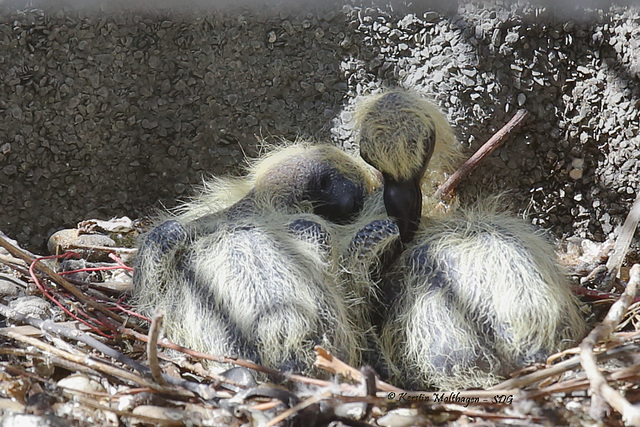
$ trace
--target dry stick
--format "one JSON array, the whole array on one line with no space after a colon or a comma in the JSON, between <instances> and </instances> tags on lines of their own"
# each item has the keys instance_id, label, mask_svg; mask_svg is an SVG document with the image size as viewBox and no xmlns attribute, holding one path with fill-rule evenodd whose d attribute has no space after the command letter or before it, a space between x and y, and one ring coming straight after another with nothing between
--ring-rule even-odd
<instances>
[{"instance_id":1,"label":"dry stick","mask_svg":"<svg viewBox=\"0 0 640 427\"><path fill-rule=\"evenodd\" d=\"M189 349L178 345L165 338L157 342L162 347L172 349L194 357L221 363L228 363L247 368L273 376L286 378L288 380L311 385L315 385L323 387L333 385L332 381L328 381L307 377L302 375L290 374L284 373L278 370L266 367L244 359L213 355ZM129 335L136 339L146 343L149 339L147 336L129 328L122 327L117 331L124 335Z\"/></svg>"},{"instance_id":2,"label":"dry stick","mask_svg":"<svg viewBox=\"0 0 640 427\"><path fill-rule=\"evenodd\" d=\"M169 384L183 388L201 396L205 399L210 399L216 396L215 390L208 385L191 382L163 374L158 370L160 381L158 379L149 368L139 363L134 360L101 342L90 335L78 330L68 328L49 320L44 321L23 315L4 305L0 304L0 314L8 318L29 324L44 331L57 334L67 338L82 342L106 355L122 363L131 367L144 375L148 375L151 373L153 378L161 385ZM15 327L11 330L4 328L0 330L0 334L6 331L16 333Z\"/></svg>"},{"instance_id":3,"label":"dry stick","mask_svg":"<svg viewBox=\"0 0 640 427\"><path fill-rule=\"evenodd\" d=\"M66 251L71 251L75 249L88 250L94 250L103 252L125 254L130 255L134 255L137 253L137 249L133 248L116 247L95 245L88 245L82 244L75 243L71 244L65 245L61 247L63 253Z\"/></svg>"},{"instance_id":4,"label":"dry stick","mask_svg":"<svg viewBox=\"0 0 640 427\"><path fill-rule=\"evenodd\" d=\"M161 370L159 366L157 354L157 343L164 315L163 309L159 309L154 316L151 323L148 335L149 339L147 343L147 357L152 376L157 383L162 385L166 384L162 376Z\"/></svg>"},{"instance_id":5,"label":"dry stick","mask_svg":"<svg viewBox=\"0 0 640 427\"><path fill-rule=\"evenodd\" d=\"M106 363L100 361L94 360L88 355L76 355L60 349L54 346L45 343L38 339L21 335L12 331L3 331L2 335L38 348L41 350L89 367L106 374L126 380L161 392L174 393L181 391L172 388L161 386L138 375L120 368L115 367Z\"/></svg>"},{"instance_id":6,"label":"dry stick","mask_svg":"<svg viewBox=\"0 0 640 427\"><path fill-rule=\"evenodd\" d=\"M630 279L620 299L613 304L602 323L592 330L580 345L580 355L581 363L591 384L592 398L592 409L598 407L598 399L602 399L622 415L626 423L636 426L640 426L640 408L633 405L618 392L609 385L603 375L598 369L593 350L597 343L608 338L612 334L626 312L628 307L635 296L640 282L640 264L635 264L630 270Z\"/></svg>"},{"instance_id":7,"label":"dry stick","mask_svg":"<svg viewBox=\"0 0 640 427\"><path fill-rule=\"evenodd\" d=\"M263 427L272 427L284 420L304 409L320 401L331 397L332 393L329 391L313 396L299 403L293 407L284 411L266 423Z\"/></svg>"},{"instance_id":8,"label":"dry stick","mask_svg":"<svg viewBox=\"0 0 640 427\"><path fill-rule=\"evenodd\" d=\"M619 277L620 269L626 255L640 219L640 192L633 204L631 209L615 242L613 247L612 254L609 258L606 265L608 272L611 277Z\"/></svg>"},{"instance_id":9,"label":"dry stick","mask_svg":"<svg viewBox=\"0 0 640 427\"><path fill-rule=\"evenodd\" d=\"M497 132L471 157L454 173L448 178L446 182L441 185L435 193L435 197L441 199L449 194L465 176L475 169L480 162L502 144L512 132L518 128L522 124L529 114L527 110L519 109L510 121Z\"/></svg>"},{"instance_id":10,"label":"dry stick","mask_svg":"<svg viewBox=\"0 0 640 427\"><path fill-rule=\"evenodd\" d=\"M122 324L124 320L122 317L110 311L105 307L86 296L73 285L53 271L43 263L40 261L36 264L36 268L48 276L53 281L62 287L76 297L80 301L86 305L91 307ZM18 248L12 245L6 240L0 237L0 245L8 251L12 255L25 261L30 265L34 262L35 258Z\"/></svg>"},{"instance_id":11,"label":"dry stick","mask_svg":"<svg viewBox=\"0 0 640 427\"><path fill-rule=\"evenodd\" d=\"M316 360L313 365L332 373L341 375L346 378L349 378L362 383L364 377L362 372L345 363L320 346L316 346L314 349L316 352ZM383 391L402 392L405 390L393 386L378 379L376 379L376 384L377 388Z\"/></svg>"},{"instance_id":12,"label":"dry stick","mask_svg":"<svg viewBox=\"0 0 640 427\"><path fill-rule=\"evenodd\" d=\"M79 390L58 385L56 382L40 377L30 372L11 366L4 366L5 370L20 376L25 376L47 384L51 387L60 389L63 394L89 406L93 408L115 413L116 415L139 418L148 423L155 425L163 425L171 423L170 425L183 425L183 423L176 424L175 421L159 419L143 415L139 415L123 411L107 406L101 405L90 399L84 397L79 393L111 399L115 397L107 393L99 392L92 392L85 390Z\"/></svg>"},{"instance_id":13,"label":"dry stick","mask_svg":"<svg viewBox=\"0 0 640 427\"><path fill-rule=\"evenodd\" d=\"M569 370L574 369L580 366L580 356L576 356L551 366L521 377L514 378L504 381L486 390L497 392L499 391L503 394L508 394L547 378L561 374ZM596 356L599 362L608 360L612 358L618 357L629 352L638 350L638 345L634 344L627 344L601 353Z\"/></svg>"},{"instance_id":14,"label":"dry stick","mask_svg":"<svg viewBox=\"0 0 640 427\"><path fill-rule=\"evenodd\" d=\"M29 266L24 260L8 255L0 254L0 263L4 264L13 269L19 272L24 276L29 276L28 270Z\"/></svg>"},{"instance_id":15,"label":"dry stick","mask_svg":"<svg viewBox=\"0 0 640 427\"><path fill-rule=\"evenodd\" d=\"M119 352L115 350L93 337L79 330L75 330L56 323L50 320L42 320L24 315L7 306L0 304L0 314L13 320L28 324L47 332L53 333L71 339L82 342L110 357L143 373L148 373L148 368Z\"/></svg>"},{"instance_id":16,"label":"dry stick","mask_svg":"<svg viewBox=\"0 0 640 427\"><path fill-rule=\"evenodd\" d=\"M564 392L566 393L572 391L589 389L590 384L587 378L576 378L551 385L537 390L533 390L526 393L526 399L533 399L555 393ZM640 378L640 365L636 364L611 373L607 378L608 381L628 381Z\"/></svg>"},{"instance_id":17,"label":"dry stick","mask_svg":"<svg viewBox=\"0 0 640 427\"><path fill-rule=\"evenodd\" d=\"M57 356L51 355L47 355L45 360L53 365L67 370L74 373L81 373L90 374L96 376L100 376L103 374L98 371L81 364L73 362ZM30 357L44 360L42 353L29 352L26 354ZM10 366L3 366L3 368L10 368Z\"/></svg>"}]
</instances>

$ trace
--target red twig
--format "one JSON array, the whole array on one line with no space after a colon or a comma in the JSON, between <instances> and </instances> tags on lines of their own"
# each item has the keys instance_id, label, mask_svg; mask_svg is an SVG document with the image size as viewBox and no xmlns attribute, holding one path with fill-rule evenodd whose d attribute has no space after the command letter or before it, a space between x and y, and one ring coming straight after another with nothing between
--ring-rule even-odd
<instances>
[{"instance_id":1,"label":"red twig","mask_svg":"<svg viewBox=\"0 0 640 427\"><path fill-rule=\"evenodd\" d=\"M116 304L116 308L128 315L133 316L139 318L148 322L152 322L150 321L152 320L138 313L133 311L126 308L120 304Z\"/></svg>"},{"instance_id":2,"label":"red twig","mask_svg":"<svg viewBox=\"0 0 640 427\"><path fill-rule=\"evenodd\" d=\"M127 271L132 272L135 270L132 267L125 265L122 261L116 254L112 252L113 253L109 253L109 258L110 258L116 262L119 266Z\"/></svg>"},{"instance_id":3,"label":"red twig","mask_svg":"<svg viewBox=\"0 0 640 427\"><path fill-rule=\"evenodd\" d=\"M31 278L42 293L65 313L72 318L79 321L101 336L108 338L114 338L114 335L105 334L99 329L74 314L49 293L49 289L44 286L40 281L34 271L36 264L39 261L46 259L52 259L67 258L76 254L72 252L68 252L61 255L56 255L36 258L29 266L29 273ZM89 318L90 317L80 310L79 311Z\"/></svg>"},{"instance_id":4,"label":"red twig","mask_svg":"<svg viewBox=\"0 0 640 427\"><path fill-rule=\"evenodd\" d=\"M573 289L574 294L581 296L585 296L597 300L607 300L614 301L620 298L620 294L618 294L589 289L578 286L574 286ZM640 302L640 297L636 297L632 300L632 304L635 303Z\"/></svg>"}]
</instances>

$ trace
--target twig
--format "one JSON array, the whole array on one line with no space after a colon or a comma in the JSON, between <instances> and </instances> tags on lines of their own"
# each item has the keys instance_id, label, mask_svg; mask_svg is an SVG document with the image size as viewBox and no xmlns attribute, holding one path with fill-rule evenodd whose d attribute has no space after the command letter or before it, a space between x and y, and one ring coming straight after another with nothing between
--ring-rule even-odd
<instances>
[{"instance_id":1,"label":"twig","mask_svg":"<svg viewBox=\"0 0 640 427\"><path fill-rule=\"evenodd\" d=\"M162 376L161 370L159 366L157 354L157 342L161 327L164 314L163 310L159 309L154 316L151 323L148 335L149 339L147 343L147 357L152 376L155 381L162 385L166 384Z\"/></svg>"},{"instance_id":2,"label":"twig","mask_svg":"<svg viewBox=\"0 0 640 427\"><path fill-rule=\"evenodd\" d=\"M365 390L365 395L368 396L375 397L377 392L376 377L376 373L374 369L370 366L366 365L361 368L361 372L363 376L363 383ZM364 414L362 418L368 417L370 414L372 409L372 405L366 403Z\"/></svg>"},{"instance_id":3,"label":"twig","mask_svg":"<svg viewBox=\"0 0 640 427\"><path fill-rule=\"evenodd\" d=\"M492 391L520 389L550 377L559 375L569 370L574 369L580 366L580 356L575 356L571 358L544 369L519 377L506 380L494 386L486 389ZM635 344L627 344L596 355L598 361L605 361L628 353L631 351L637 352L639 346Z\"/></svg>"},{"instance_id":4,"label":"twig","mask_svg":"<svg viewBox=\"0 0 640 427\"><path fill-rule=\"evenodd\" d=\"M358 382L362 382L364 377L361 371L345 363L320 346L316 346L314 349L316 352L316 356L315 366ZM404 390L393 386L376 378L376 384L377 388L383 391L403 392Z\"/></svg>"},{"instance_id":5,"label":"twig","mask_svg":"<svg viewBox=\"0 0 640 427\"><path fill-rule=\"evenodd\" d=\"M640 221L640 193L639 193L630 210L615 242L612 253L607 262L606 266L610 277L619 277L619 272L630 245L639 221Z\"/></svg>"},{"instance_id":6,"label":"twig","mask_svg":"<svg viewBox=\"0 0 640 427\"><path fill-rule=\"evenodd\" d=\"M172 342L165 338L158 341L158 343L161 347L172 349L197 358L208 360L220 363L226 363L244 367L278 378L284 378L291 381L323 387L333 385L332 381L327 381L295 374L290 374L282 372L278 370L266 367L244 359L227 357L225 356L213 355L193 350L180 346ZM124 335L129 335L136 339L146 343L149 339L147 336L129 328L121 327L118 331Z\"/></svg>"},{"instance_id":7,"label":"twig","mask_svg":"<svg viewBox=\"0 0 640 427\"><path fill-rule=\"evenodd\" d=\"M277 416L272 419L263 426L265 427L272 427L284 420L306 408L329 397L333 394L329 391L313 396L284 411Z\"/></svg>"},{"instance_id":8,"label":"twig","mask_svg":"<svg viewBox=\"0 0 640 427\"><path fill-rule=\"evenodd\" d=\"M8 255L0 254L0 263L4 264L10 267L19 272L25 276L28 276L28 264L24 260Z\"/></svg>"},{"instance_id":9,"label":"twig","mask_svg":"<svg viewBox=\"0 0 640 427\"><path fill-rule=\"evenodd\" d=\"M613 293L596 290L585 288L581 286L573 286L572 290L575 295L581 296L585 296L596 300L603 301L611 301L612 303L616 299L620 297L620 294ZM636 297L633 301L634 303L640 301L640 297Z\"/></svg>"},{"instance_id":10,"label":"twig","mask_svg":"<svg viewBox=\"0 0 640 427\"><path fill-rule=\"evenodd\" d=\"M52 281L61 286L77 298L82 303L98 311L115 320L120 324L124 323L124 319L120 316L110 311L105 307L99 304L90 298L86 296L73 285L53 271L42 262L38 262L35 267L48 276ZM18 248L12 245L0 236L0 245L4 248L13 256L21 259L30 265L34 262L35 258Z\"/></svg>"},{"instance_id":11,"label":"twig","mask_svg":"<svg viewBox=\"0 0 640 427\"><path fill-rule=\"evenodd\" d=\"M82 396L78 393L88 394L92 396L98 396L102 398L118 398L107 393L73 389L58 385L56 382L42 378L30 372L11 366L3 366L5 370L16 375L28 377L47 384L49 387L58 388L62 393L91 407L97 409L114 413L117 415L137 418L154 425L183 425L183 423L179 423L175 421L164 419L159 419L143 415L134 414L129 412L122 411L111 407L101 405L92 400Z\"/></svg>"},{"instance_id":12,"label":"twig","mask_svg":"<svg viewBox=\"0 0 640 427\"><path fill-rule=\"evenodd\" d=\"M107 253L116 253L128 255L134 255L138 252L136 248L128 248L112 246L90 245L79 243L70 243L72 244L60 245L57 246L65 251L76 249L90 250L94 250Z\"/></svg>"},{"instance_id":13,"label":"twig","mask_svg":"<svg viewBox=\"0 0 640 427\"><path fill-rule=\"evenodd\" d=\"M151 370L147 367L108 346L89 335L78 330L71 329L55 323L49 320L45 321L25 316L6 306L0 304L0 314L6 317L25 323L27 323L42 330L60 335L70 339L76 340L84 343L91 347L116 360L135 369L142 374L147 376L152 374ZM171 384L173 386L181 387L194 393L199 395L205 399L210 399L216 396L215 390L208 385L188 381L158 372L162 381L158 381L156 377L152 377L161 385ZM18 333L15 328L4 328L0 330L0 335L9 336L4 332Z\"/></svg>"},{"instance_id":14,"label":"twig","mask_svg":"<svg viewBox=\"0 0 640 427\"><path fill-rule=\"evenodd\" d=\"M60 349L54 346L45 343L38 339L21 335L12 331L3 331L2 335L7 337L33 346L45 352L51 353L58 356L76 363L82 364L96 370L115 377L151 388L158 391L168 393L174 393L181 391L172 388L161 386L138 375L120 368L115 367L106 363L92 359L89 355L76 355Z\"/></svg>"},{"instance_id":15,"label":"twig","mask_svg":"<svg viewBox=\"0 0 640 427\"><path fill-rule=\"evenodd\" d=\"M566 393L577 390L585 390L589 388L590 384L588 378L577 378L561 382L536 390L527 391L525 395L527 399L533 399L552 394L562 392ZM607 381L620 381L638 379L640 376L640 365L636 364L626 368L613 372L607 376Z\"/></svg>"},{"instance_id":16,"label":"twig","mask_svg":"<svg viewBox=\"0 0 640 427\"><path fill-rule=\"evenodd\" d=\"M8 281L24 289L28 288L28 283L12 275L3 273L0 273L0 279L3 279L4 281Z\"/></svg>"},{"instance_id":17,"label":"twig","mask_svg":"<svg viewBox=\"0 0 640 427\"><path fill-rule=\"evenodd\" d=\"M55 366L60 367L74 373L79 372L93 375L99 377L102 373L98 371L81 364L73 362L57 356L53 355L47 355L45 360ZM32 352L28 352L25 354L36 359L45 359L41 353ZM6 365L1 367L8 370L13 367Z\"/></svg>"},{"instance_id":18,"label":"twig","mask_svg":"<svg viewBox=\"0 0 640 427\"><path fill-rule=\"evenodd\" d=\"M529 114L525 109L519 109L510 121L497 132L471 157L439 187L435 193L435 198L440 199L447 196L457 185L460 181L472 171L486 157L502 144L512 132L518 128L522 124Z\"/></svg>"},{"instance_id":19,"label":"twig","mask_svg":"<svg viewBox=\"0 0 640 427\"><path fill-rule=\"evenodd\" d=\"M71 339L82 342L112 358L137 370L142 373L148 373L148 368L119 352L115 350L91 336L77 329L71 329L67 327L49 320L42 320L24 315L7 306L0 304L0 314L6 317L35 327L47 332L53 333ZM12 332L16 332L14 327Z\"/></svg>"},{"instance_id":20,"label":"twig","mask_svg":"<svg viewBox=\"0 0 640 427\"><path fill-rule=\"evenodd\" d=\"M640 282L640 264L635 264L631 269L629 282L619 300L612 305L604 320L580 343L580 361L591 384L592 398L592 416L597 419L602 419L598 414L594 414L594 409L601 408L600 403L602 399L619 412L628 424L640 426L640 408L633 405L617 391L610 386L598 368L593 349L599 341L607 339L613 332L626 312L628 307L635 296Z\"/></svg>"}]
</instances>

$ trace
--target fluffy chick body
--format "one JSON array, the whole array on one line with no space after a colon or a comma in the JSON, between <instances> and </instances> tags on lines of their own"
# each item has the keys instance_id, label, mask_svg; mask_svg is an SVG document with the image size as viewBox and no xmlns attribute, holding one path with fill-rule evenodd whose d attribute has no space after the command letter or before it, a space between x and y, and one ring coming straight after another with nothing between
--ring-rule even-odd
<instances>
[{"instance_id":1,"label":"fluffy chick body","mask_svg":"<svg viewBox=\"0 0 640 427\"><path fill-rule=\"evenodd\" d=\"M336 221L341 222L359 210L362 199L371 189L373 178L359 162L334 147L294 144L271 152L252 165L245 179L219 180L208 184L200 195L179 209L176 215L164 219L146 237L141 244L134 274L134 294L137 308L149 316L158 307L166 311L165 330L168 337L182 345L213 354L236 355L279 369L305 372L310 370L314 359L313 346L322 345L351 363L358 363L362 336L350 320L349 311L352 299L342 281L338 263Z\"/></svg>"},{"instance_id":2,"label":"fluffy chick body","mask_svg":"<svg viewBox=\"0 0 640 427\"><path fill-rule=\"evenodd\" d=\"M364 100L356 109L356 126L360 133L360 149L362 157L385 176L384 204L389 217L398 221L400 238L395 232L387 232L388 239L378 239L384 246L366 245L346 261L357 274L353 277L375 290L383 313L377 316L378 339L384 356L378 366L406 387L450 389L488 386L514 369L571 345L584 334L585 324L550 242L529 224L498 211L496 205L460 207L447 213L433 214L429 191L422 196L423 212L403 212L402 198L386 197L390 176L393 186L399 180L410 186L421 185L423 189L434 188L434 176L442 176L451 162L438 160L425 171L424 153L439 147L444 159L455 159L457 150L455 138L442 113L416 93L404 89L387 91ZM357 223L379 223L379 212L365 211ZM380 269L380 254L396 259ZM401 239L405 244L400 253L391 241ZM390 227L377 225L378 230Z\"/></svg>"},{"instance_id":3,"label":"fluffy chick body","mask_svg":"<svg viewBox=\"0 0 640 427\"><path fill-rule=\"evenodd\" d=\"M566 277L555 256L553 246L546 235L524 221L494 210L475 207L468 209L462 208L448 217L436 219L424 218L417 236L387 274L383 285L393 297L388 303L389 312L381 331L382 349L396 380L409 387L433 387L452 390L471 387L488 387L514 370L533 362L543 362L549 355L573 345L585 333L585 323Z\"/></svg>"}]
</instances>

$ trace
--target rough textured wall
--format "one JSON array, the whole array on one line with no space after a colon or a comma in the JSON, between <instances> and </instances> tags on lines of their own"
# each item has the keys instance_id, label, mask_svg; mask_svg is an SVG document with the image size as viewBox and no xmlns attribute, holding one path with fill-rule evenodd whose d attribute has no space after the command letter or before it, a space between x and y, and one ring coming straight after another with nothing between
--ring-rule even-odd
<instances>
[{"instance_id":1,"label":"rough textured wall","mask_svg":"<svg viewBox=\"0 0 640 427\"><path fill-rule=\"evenodd\" d=\"M252 9L179 11L22 9L3 6L0 22L0 230L37 248L51 231L90 217L139 216L163 205L171 206L205 175L236 171L245 151L249 156L257 151L257 135L271 141L299 136L330 140L353 149L348 121L354 96L387 85L415 86L432 95L448 114L465 148L475 150L519 108L527 108L533 114L525 129L479 168L462 189L468 194L483 190L508 191L517 209L527 210L533 221L562 235L575 234L600 240L615 232L639 188L640 18L637 8L567 6L563 9L497 2L491 4L461 3L447 11L395 7L336 7L311 11L288 8L269 14Z\"/></svg>"},{"instance_id":2,"label":"rough textured wall","mask_svg":"<svg viewBox=\"0 0 640 427\"><path fill-rule=\"evenodd\" d=\"M263 16L209 11L188 13L152 12L120 12L28 10L14 13L3 12L0 24L0 190L0 228L24 242L39 245L50 231L88 217L138 216L153 206L168 205L204 176L235 170L243 157L243 150L250 155L256 152L257 134L272 140L306 135L327 139L332 118L339 110L347 89L340 72L340 60L354 48L353 27L342 13Z\"/></svg>"},{"instance_id":3,"label":"rough textured wall","mask_svg":"<svg viewBox=\"0 0 640 427\"><path fill-rule=\"evenodd\" d=\"M375 11L363 17L359 29L363 34L363 45L375 46L379 55L350 62L349 88L374 87L391 82L417 87L433 95L447 112L463 144L475 150L509 119L518 108L526 108L532 116L522 131L482 165L463 186L468 195L484 191L508 191L519 210L527 211L533 222L563 235L575 235L600 240L609 237L623 220L640 187L640 137L639 133L640 81L640 18L637 8L614 7L586 9L580 4L573 7L559 3L557 8L495 2L490 6L478 2L459 5L457 12L446 19L436 13L406 14L401 16ZM348 128L343 126L336 134L348 140Z\"/></svg>"}]
</instances>

